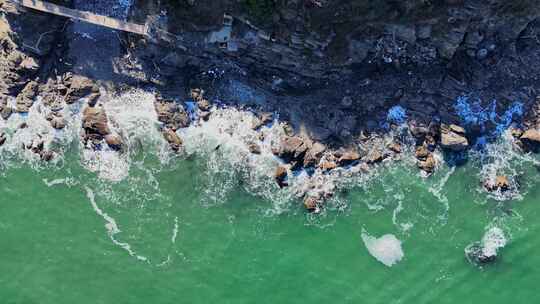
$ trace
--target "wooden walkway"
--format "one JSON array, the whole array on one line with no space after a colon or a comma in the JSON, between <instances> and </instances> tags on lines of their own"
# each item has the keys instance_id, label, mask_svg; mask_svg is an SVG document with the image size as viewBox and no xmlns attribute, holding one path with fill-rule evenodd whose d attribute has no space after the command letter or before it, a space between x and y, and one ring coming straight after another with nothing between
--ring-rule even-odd
<instances>
[{"instance_id":1,"label":"wooden walkway","mask_svg":"<svg viewBox=\"0 0 540 304\"><path fill-rule=\"evenodd\" d=\"M96 14L90 12L77 10L47 2L38 0L9 0L12 2L24 7L36 10L85 22L113 29L148 36L148 29L146 25L127 22L113 18Z\"/></svg>"}]
</instances>

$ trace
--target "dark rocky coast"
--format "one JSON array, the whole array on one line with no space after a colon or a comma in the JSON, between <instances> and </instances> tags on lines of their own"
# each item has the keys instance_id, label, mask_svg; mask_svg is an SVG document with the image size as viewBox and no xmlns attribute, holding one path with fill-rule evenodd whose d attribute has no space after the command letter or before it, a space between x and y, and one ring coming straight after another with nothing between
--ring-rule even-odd
<instances>
[{"instance_id":1,"label":"dark rocky coast","mask_svg":"<svg viewBox=\"0 0 540 304\"><path fill-rule=\"evenodd\" d=\"M368 172L380 163L399 159L404 152L414 155L418 168L427 176L435 171L439 164L495 140L505 133L511 134L514 149L522 153L537 152L540 141L540 6L536 1L432 0L385 1L279 0L231 1L227 0L107 1L56 0L57 4L152 26L153 35L149 37L113 31L20 7L8 1L1 1L2 17L0 28L0 115L5 123L14 115L26 116L39 103L38 114L56 130L68 129L72 122L80 129L79 142L83 150L109 149L121 155L128 148L129 136L118 131L105 109L112 96L136 88L154 91L154 108L159 124L157 128L174 153L182 153L184 141L181 130L208 122L222 108L252 113L250 126L254 135L244 141L246 151L255 155L270 152L281 160L272 175L278 188L290 187L289 177L300 171L306 172L309 182L297 195L309 211L319 210L334 193L340 176L349 172ZM55 161L63 152L46 133L33 130L20 147L44 162ZM486 191L508 191L517 186L511 177L495 172L493 178L481 181ZM0 145L7 145L26 132L27 123L22 122L15 131L0 130ZM279 124L281 132L268 142L268 127Z\"/></svg>"}]
</instances>

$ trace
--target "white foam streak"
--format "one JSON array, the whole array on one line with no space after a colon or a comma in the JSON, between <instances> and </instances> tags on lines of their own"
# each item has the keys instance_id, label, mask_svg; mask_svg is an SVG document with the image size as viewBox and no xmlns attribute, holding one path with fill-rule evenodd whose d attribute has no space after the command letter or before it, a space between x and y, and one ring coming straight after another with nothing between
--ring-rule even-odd
<instances>
[{"instance_id":1,"label":"white foam streak","mask_svg":"<svg viewBox=\"0 0 540 304\"><path fill-rule=\"evenodd\" d=\"M128 252L130 256L132 256L142 261L147 261L147 258L143 256L137 255L135 251L131 249L131 246L127 243L118 241L114 236L121 232L114 218L110 216L101 209L100 209L95 200L95 195L93 191L89 187L85 187L86 193L92 207L96 213L104 219L106 223L105 228L107 229L107 233L113 243Z\"/></svg>"}]
</instances>

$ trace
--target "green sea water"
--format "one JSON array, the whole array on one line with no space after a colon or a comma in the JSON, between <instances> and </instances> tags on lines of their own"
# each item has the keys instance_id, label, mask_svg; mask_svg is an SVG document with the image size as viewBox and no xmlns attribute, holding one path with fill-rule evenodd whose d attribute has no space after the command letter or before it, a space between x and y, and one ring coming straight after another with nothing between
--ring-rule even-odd
<instances>
[{"instance_id":1,"label":"green sea water","mask_svg":"<svg viewBox=\"0 0 540 304\"><path fill-rule=\"evenodd\" d=\"M321 215L305 214L297 201L279 205L247 191L242 178L220 174L203 158L182 159L163 165L153 158L135 158L127 178L119 182L106 181L81 166L77 152L68 152L63 164L35 169L26 164L2 167L0 181L0 304L125 303L534 303L538 297L537 285L540 278L540 220L540 188L537 170L531 165L523 166L521 199L498 202L479 190L479 167L472 162L453 170L447 166L428 179L419 176L416 168L405 163L388 166L367 181L344 189ZM493 225L503 229L508 240L495 263L480 268L465 259L464 248L481 239L487 229ZM361 238L362 231L377 236L393 234L402 241L404 258L392 267L385 266L370 255Z\"/></svg>"}]
</instances>

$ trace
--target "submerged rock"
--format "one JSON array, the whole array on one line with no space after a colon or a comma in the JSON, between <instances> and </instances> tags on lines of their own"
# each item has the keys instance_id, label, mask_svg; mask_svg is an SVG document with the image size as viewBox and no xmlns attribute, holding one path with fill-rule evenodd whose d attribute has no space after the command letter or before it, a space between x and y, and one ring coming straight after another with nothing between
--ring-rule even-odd
<instances>
[{"instance_id":1,"label":"submerged rock","mask_svg":"<svg viewBox=\"0 0 540 304\"><path fill-rule=\"evenodd\" d=\"M5 133L0 133L0 146L4 145L7 140L7 137Z\"/></svg>"},{"instance_id":2,"label":"submerged rock","mask_svg":"<svg viewBox=\"0 0 540 304\"><path fill-rule=\"evenodd\" d=\"M489 191L502 191L502 192L510 190L511 186L511 184L507 176L500 175L495 178L495 180L486 180L484 183L484 187Z\"/></svg>"},{"instance_id":3,"label":"submerged rock","mask_svg":"<svg viewBox=\"0 0 540 304\"><path fill-rule=\"evenodd\" d=\"M462 151L468 148L469 144L468 140L465 136L465 129L456 125L452 124L448 126L446 125L441 125L441 146L446 149L454 151Z\"/></svg>"},{"instance_id":4,"label":"submerged rock","mask_svg":"<svg viewBox=\"0 0 540 304\"><path fill-rule=\"evenodd\" d=\"M471 263L478 264L484 264L489 263L495 261L498 255L499 250L505 246L507 242L504 232L500 228L496 227L492 227L485 233L480 242L476 242L470 245L465 248L465 253L466 257Z\"/></svg>"}]
</instances>

